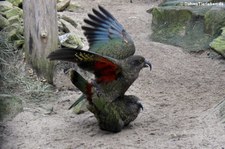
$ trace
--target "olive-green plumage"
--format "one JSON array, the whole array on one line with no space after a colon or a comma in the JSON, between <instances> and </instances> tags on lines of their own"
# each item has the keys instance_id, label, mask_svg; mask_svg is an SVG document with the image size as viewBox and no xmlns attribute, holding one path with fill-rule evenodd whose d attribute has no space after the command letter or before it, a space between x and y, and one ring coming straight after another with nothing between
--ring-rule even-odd
<instances>
[{"instance_id":1,"label":"olive-green plumage","mask_svg":"<svg viewBox=\"0 0 225 149\"><path fill-rule=\"evenodd\" d=\"M86 109L85 106L87 105L87 101L85 102L81 102L85 100L83 99L86 99L86 87L88 86L89 82L85 79L77 72L74 70L70 70L69 75L71 79L71 81L83 94L68 108L70 109L75 106L79 104L80 103L81 103L83 104L79 106L83 106L78 108L80 109L75 112L78 114L83 112L82 111L81 109Z\"/></svg>"},{"instance_id":2,"label":"olive-green plumage","mask_svg":"<svg viewBox=\"0 0 225 149\"><path fill-rule=\"evenodd\" d=\"M105 130L113 132L117 132L121 131L122 128L126 126L131 122L136 119L136 118L140 112L141 109L143 108L137 97L132 95L126 95L122 97L120 97L112 102L106 102L108 101L110 97L103 94L99 95L93 95L93 103L95 104L90 104L88 105L88 109L93 113L98 120L99 126L102 130Z\"/></svg>"},{"instance_id":3,"label":"olive-green plumage","mask_svg":"<svg viewBox=\"0 0 225 149\"><path fill-rule=\"evenodd\" d=\"M131 122L136 119L141 109L143 109L143 108L137 97L132 95L125 95L121 97L119 97L115 100L112 101L111 96L108 95L107 92L102 93L104 92L99 93L98 88L93 88L92 103L93 104L86 104L88 109L93 113L98 120L99 126L101 129L114 132L120 132L123 127L128 125ZM70 73L71 77L73 78L72 83L77 87L85 94L87 94L85 89L88 83L79 73L74 70L73 69ZM111 101L113 102L108 102Z\"/></svg>"}]
</instances>

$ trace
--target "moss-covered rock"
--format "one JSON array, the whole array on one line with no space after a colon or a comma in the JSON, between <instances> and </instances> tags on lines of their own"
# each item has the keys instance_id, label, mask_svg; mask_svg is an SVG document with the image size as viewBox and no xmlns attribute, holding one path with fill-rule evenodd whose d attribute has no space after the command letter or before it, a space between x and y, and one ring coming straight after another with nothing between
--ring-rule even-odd
<instances>
[{"instance_id":1,"label":"moss-covered rock","mask_svg":"<svg viewBox=\"0 0 225 149\"><path fill-rule=\"evenodd\" d=\"M167 0L162 4L158 7L153 8L147 11L153 15L152 24L152 28L153 32L151 38L155 41L161 42L178 46L180 46L189 51L196 51L205 50L209 48L209 44L214 38L218 36L219 31L222 26L225 26L225 7L221 7L220 5L214 5L207 3L208 1L201 0L197 1L189 0L182 1L174 0Z\"/></svg>"},{"instance_id":2,"label":"moss-covered rock","mask_svg":"<svg viewBox=\"0 0 225 149\"><path fill-rule=\"evenodd\" d=\"M74 28L74 26L70 23L63 19L58 20L60 21L63 28L61 28L62 32L67 33L73 32Z\"/></svg>"},{"instance_id":3,"label":"moss-covered rock","mask_svg":"<svg viewBox=\"0 0 225 149\"><path fill-rule=\"evenodd\" d=\"M1 15L0 16L0 30L8 26L9 25L9 21L7 19Z\"/></svg>"},{"instance_id":4,"label":"moss-covered rock","mask_svg":"<svg viewBox=\"0 0 225 149\"><path fill-rule=\"evenodd\" d=\"M70 17L66 15L62 15L62 17L61 18L66 21L68 22L76 28L77 26L77 22L76 24L75 20Z\"/></svg>"},{"instance_id":5,"label":"moss-covered rock","mask_svg":"<svg viewBox=\"0 0 225 149\"><path fill-rule=\"evenodd\" d=\"M206 12L204 16L205 24L205 29L206 33L211 35L214 36L218 36L221 31L220 30L224 25L225 27L225 5L224 3L224 7L213 7L208 11Z\"/></svg>"},{"instance_id":6,"label":"moss-covered rock","mask_svg":"<svg viewBox=\"0 0 225 149\"><path fill-rule=\"evenodd\" d=\"M23 34L23 26L19 23L15 23L11 25L4 28L3 31L5 31L7 33L8 39L12 41L17 40L22 40L24 39Z\"/></svg>"},{"instance_id":7,"label":"moss-covered rock","mask_svg":"<svg viewBox=\"0 0 225 149\"><path fill-rule=\"evenodd\" d=\"M62 35L69 32L68 30L65 31L64 27L61 21L58 20L58 34L61 35Z\"/></svg>"},{"instance_id":8,"label":"moss-covered rock","mask_svg":"<svg viewBox=\"0 0 225 149\"><path fill-rule=\"evenodd\" d=\"M12 3L11 3L7 1L0 1L0 12L4 12L13 8L13 7Z\"/></svg>"},{"instance_id":9,"label":"moss-covered rock","mask_svg":"<svg viewBox=\"0 0 225 149\"><path fill-rule=\"evenodd\" d=\"M70 4L70 0L63 0L58 3L57 4L57 11L64 11Z\"/></svg>"},{"instance_id":10,"label":"moss-covered rock","mask_svg":"<svg viewBox=\"0 0 225 149\"><path fill-rule=\"evenodd\" d=\"M22 19L19 15L15 15L15 16L10 17L8 20L10 24L19 23L22 23ZM22 25L23 24L21 24L21 25Z\"/></svg>"},{"instance_id":11,"label":"moss-covered rock","mask_svg":"<svg viewBox=\"0 0 225 149\"><path fill-rule=\"evenodd\" d=\"M68 11L73 12L81 8L82 7L78 4L74 2L70 2L69 6L65 9Z\"/></svg>"},{"instance_id":12,"label":"moss-covered rock","mask_svg":"<svg viewBox=\"0 0 225 149\"><path fill-rule=\"evenodd\" d=\"M22 17L23 13L22 9L21 9L17 7L13 7L13 8L8 10L2 13L5 17L4 18L1 14L0 17L0 28L3 32L4 31L8 38L8 40L13 41L15 47L20 48L22 48L24 43L24 37L23 33L24 33L23 23L23 19Z\"/></svg>"},{"instance_id":13,"label":"moss-covered rock","mask_svg":"<svg viewBox=\"0 0 225 149\"><path fill-rule=\"evenodd\" d=\"M23 48L24 42L25 42L24 39L17 39L19 40L15 40L13 44L15 48L16 47L18 49Z\"/></svg>"},{"instance_id":14,"label":"moss-covered rock","mask_svg":"<svg viewBox=\"0 0 225 149\"><path fill-rule=\"evenodd\" d=\"M6 17L7 18L8 18L19 15L21 18L23 14L23 10L17 7L15 7L5 12L4 13Z\"/></svg>"},{"instance_id":15,"label":"moss-covered rock","mask_svg":"<svg viewBox=\"0 0 225 149\"><path fill-rule=\"evenodd\" d=\"M13 4L13 5L18 7L22 5L23 0L6 0L9 2Z\"/></svg>"},{"instance_id":16,"label":"moss-covered rock","mask_svg":"<svg viewBox=\"0 0 225 149\"><path fill-rule=\"evenodd\" d=\"M225 57L225 27L224 27L220 30L222 30L222 32L220 36L215 39L210 43L210 47L214 49L215 51L219 53Z\"/></svg>"},{"instance_id":17,"label":"moss-covered rock","mask_svg":"<svg viewBox=\"0 0 225 149\"><path fill-rule=\"evenodd\" d=\"M77 35L70 33L68 34L66 34L59 37L60 39L61 45L65 47L72 48L78 48L78 47L82 48L83 46L83 42L81 41L81 37L80 39Z\"/></svg>"}]
</instances>

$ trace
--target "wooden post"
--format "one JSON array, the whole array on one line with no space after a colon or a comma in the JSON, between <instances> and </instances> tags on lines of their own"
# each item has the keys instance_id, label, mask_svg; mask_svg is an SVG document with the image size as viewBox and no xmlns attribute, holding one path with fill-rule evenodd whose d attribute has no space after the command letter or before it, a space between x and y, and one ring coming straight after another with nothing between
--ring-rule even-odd
<instances>
[{"instance_id":1,"label":"wooden post","mask_svg":"<svg viewBox=\"0 0 225 149\"><path fill-rule=\"evenodd\" d=\"M53 70L54 64L48 60L46 58L49 53L54 50L57 49L58 41L58 32L57 17L56 4L56 0L23 0L24 20L24 28L25 44L25 48L26 58L28 61L36 69L37 73L42 75L46 78L49 83L53 83Z\"/></svg>"}]
</instances>

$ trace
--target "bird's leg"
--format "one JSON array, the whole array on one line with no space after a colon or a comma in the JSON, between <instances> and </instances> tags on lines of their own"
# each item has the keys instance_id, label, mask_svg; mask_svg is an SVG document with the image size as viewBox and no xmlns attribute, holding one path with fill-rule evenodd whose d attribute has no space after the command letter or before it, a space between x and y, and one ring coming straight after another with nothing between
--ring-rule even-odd
<instances>
[{"instance_id":1,"label":"bird's leg","mask_svg":"<svg viewBox=\"0 0 225 149\"><path fill-rule=\"evenodd\" d=\"M91 83L95 89L97 93L97 96L100 96L98 97L102 96L102 91L100 85L95 81L97 80L92 80Z\"/></svg>"}]
</instances>

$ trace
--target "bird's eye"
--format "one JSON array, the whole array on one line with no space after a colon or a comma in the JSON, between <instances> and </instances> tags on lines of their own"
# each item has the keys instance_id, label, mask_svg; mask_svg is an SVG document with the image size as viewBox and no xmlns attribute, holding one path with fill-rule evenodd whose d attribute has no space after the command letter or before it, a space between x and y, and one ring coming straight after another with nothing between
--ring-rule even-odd
<instances>
[{"instance_id":1,"label":"bird's eye","mask_svg":"<svg viewBox=\"0 0 225 149\"><path fill-rule=\"evenodd\" d=\"M139 66L142 62L142 60L138 59L133 61L132 60L132 65L137 66Z\"/></svg>"}]
</instances>

